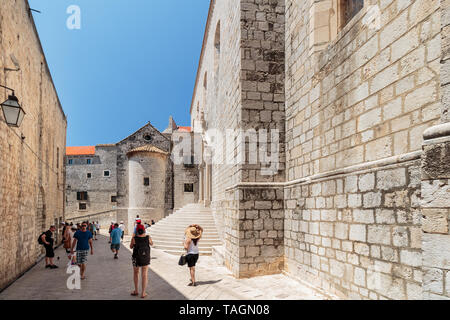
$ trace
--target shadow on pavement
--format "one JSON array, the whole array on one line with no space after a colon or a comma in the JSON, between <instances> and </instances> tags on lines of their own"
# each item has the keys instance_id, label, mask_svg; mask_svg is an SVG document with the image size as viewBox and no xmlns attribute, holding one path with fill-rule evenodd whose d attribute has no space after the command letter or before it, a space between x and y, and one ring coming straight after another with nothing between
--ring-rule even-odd
<instances>
[{"instance_id":1,"label":"shadow on pavement","mask_svg":"<svg viewBox=\"0 0 450 320\"><path fill-rule=\"evenodd\" d=\"M204 281L198 281L196 282L197 286L205 285L209 285L217 283L222 281L222 279L218 280L214 280Z\"/></svg>"},{"instance_id":2,"label":"shadow on pavement","mask_svg":"<svg viewBox=\"0 0 450 320\"><path fill-rule=\"evenodd\" d=\"M44 261L39 263L0 294L0 300L132 300L136 299L143 300L139 297L134 297L129 294L134 291L133 270L131 259L131 252L122 246L119 255L119 259L114 260L107 237L100 235L94 243L94 255L88 255L86 279L81 281L81 289L70 290L67 286L67 281L71 275L66 273L68 260L64 248L58 248L54 253L61 258L54 263L60 267L56 269L46 269ZM148 274L147 299L164 300L188 300L185 296L154 272L151 265Z\"/></svg>"}]
</instances>

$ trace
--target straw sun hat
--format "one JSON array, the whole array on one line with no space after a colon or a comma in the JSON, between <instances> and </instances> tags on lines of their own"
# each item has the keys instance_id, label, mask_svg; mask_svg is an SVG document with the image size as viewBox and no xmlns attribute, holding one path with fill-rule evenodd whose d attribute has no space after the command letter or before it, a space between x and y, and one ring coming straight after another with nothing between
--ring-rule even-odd
<instances>
[{"instance_id":1,"label":"straw sun hat","mask_svg":"<svg viewBox=\"0 0 450 320\"><path fill-rule=\"evenodd\" d=\"M202 235L202 230L195 227L188 227L185 231L186 237L190 238L191 239L199 239Z\"/></svg>"}]
</instances>

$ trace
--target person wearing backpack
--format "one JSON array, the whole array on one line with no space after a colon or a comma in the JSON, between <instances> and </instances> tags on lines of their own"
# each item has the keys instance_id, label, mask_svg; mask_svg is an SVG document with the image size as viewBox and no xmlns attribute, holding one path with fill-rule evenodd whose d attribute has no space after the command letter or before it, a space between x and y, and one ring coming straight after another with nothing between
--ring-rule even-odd
<instances>
[{"instance_id":1,"label":"person wearing backpack","mask_svg":"<svg viewBox=\"0 0 450 320\"><path fill-rule=\"evenodd\" d=\"M43 233L39 236L38 242L42 245L44 246L46 252L45 259L45 268L47 268L54 269L59 267L55 265L54 265L53 261L54 255L55 257L53 245L54 243L53 234L56 230L56 227L52 225L49 229L49 230Z\"/></svg>"},{"instance_id":2,"label":"person wearing backpack","mask_svg":"<svg viewBox=\"0 0 450 320\"><path fill-rule=\"evenodd\" d=\"M130 248L133 249L132 259L134 278L135 291L130 294L133 296L138 296L139 286L139 271L141 268L141 273L142 291L141 298L145 298L147 295L146 290L148 279L148 267L150 263L150 246L153 246L153 242L150 236L145 233L145 228L142 224L138 224L136 228L136 235L132 239L130 244Z\"/></svg>"}]
</instances>

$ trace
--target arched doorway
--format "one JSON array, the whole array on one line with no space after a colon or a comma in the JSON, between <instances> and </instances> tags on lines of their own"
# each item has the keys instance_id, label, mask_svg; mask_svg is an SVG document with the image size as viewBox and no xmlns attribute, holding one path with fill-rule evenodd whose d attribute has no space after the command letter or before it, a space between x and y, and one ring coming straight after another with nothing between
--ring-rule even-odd
<instances>
[{"instance_id":1,"label":"arched doorway","mask_svg":"<svg viewBox=\"0 0 450 320\"><path fill-rule=\"evenodd\" d=\"M40 234L45 231L46 225L46 211L45 192L43 187L41 186L39 189L35 218L35 226L34 224L36 244L38 249L38 252L40 252L38 242L37 244L37 239Z\"/></svg>"}]
</instances>

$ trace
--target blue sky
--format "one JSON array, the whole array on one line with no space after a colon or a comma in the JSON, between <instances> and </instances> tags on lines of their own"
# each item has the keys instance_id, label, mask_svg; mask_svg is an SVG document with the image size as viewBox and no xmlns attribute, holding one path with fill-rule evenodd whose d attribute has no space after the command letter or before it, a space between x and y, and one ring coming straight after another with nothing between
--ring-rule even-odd
<instances>
[{"instance_id":1,"label":"blue sky","mask_svg":"<svg viewBox=\"0 0 450 320\"><path fill-rule=\"evenodd\" d=\"M42 12L33 14L50 69L63 107L68 119L67 146L92 145L119 141L150 121L156 128L162 131L167 127L169 115L173 116L178 125L190 125L189 111L209 5L209 0L42 0L29 0L30 7ZM66 12L69 5L78 5L81 11L81 30L71 30L66 27L66 22L70 15Z\"/></svg>"}]
</instances>

